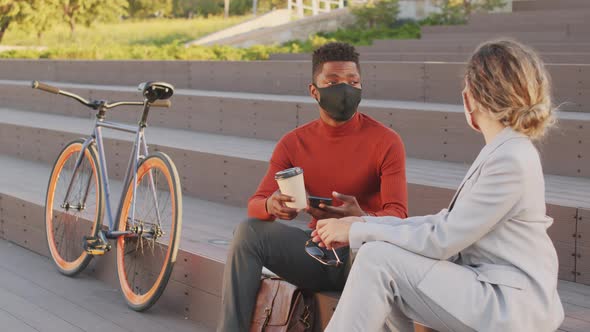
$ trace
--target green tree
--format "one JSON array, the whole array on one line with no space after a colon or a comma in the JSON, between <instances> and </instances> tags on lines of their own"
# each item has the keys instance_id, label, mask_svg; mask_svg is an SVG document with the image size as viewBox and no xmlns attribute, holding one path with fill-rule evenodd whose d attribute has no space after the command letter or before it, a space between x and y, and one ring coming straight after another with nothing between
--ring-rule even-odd
<instances>
[{"instance_id":1,"label":"green tree","mask_svg":"<svg viewBox=\"0 0 590 332\"><path fill-rule=\"evenodd\" d=\"M7 30L12 23L19 23L29 18L34 15L34 11L33 11L31 6L33 1L29 0L0 0L0 43L4 35Z\"/></svg>"},{"instance_id":2,"label":"green tree","mask_svg":"<svg viewBox=\"0 0 590 332\"><path fill-rule=\"evenodd\" d=\"M258 6L259 12L263 12L264 13L276 8L277 9L283 9L287 8L288 1L286 0L258 0Z\"/></svg>"},{"instance_id":3,"label":"green tree","mask_svg":"<svg viewBox=\"0 0 590 332\"><path fill-rule=\"evenodd\" d=\"M479 11L491 11L503 7L507 3L503 0L461 0L464 14L468 17L472 12Z\"/></svg>"},{"instance_id":4,"label":"green tree","mask_svg":"<svg viewBox=\"0 0 590 332\"><path fill-rule=\"evenodd\" d=\"M243 15L251 10L252 10L253 0L232 0L230 3L229 7L229 11L230 15Z\"/></svg>"},{"instance_id":5,"label":"green tree","mask_svg":"<svg viewBox=\"0 0 590 332\"><path fill-rule=\"evenodd\" d=\"M115 20L119 18L127 12L127 7L128 3L124 0L60 0L60 5L65 22L69 25L72 36L75 32L75 28L77 24L81 24L88 26L97 21L101 21L106 22Z\"/></svg>"},{"instance_id":6,"label":"green tree","mask_svg":"<svg viewBox=\"0 0 590 332\"><path fill-rule=\"evenodd\" d=\"M485 1L481 1L478 5L478 9L486 11L492 11L499 8L506 6L506 1L504 0L483 0Z\"/></svg>"},{"instance_id":7,"label":"green tree","mask_svg":"<svg viewBox=\"0 0 590 332\"><path fill-rule=\"evenodd\" d=\"M428 16L422 23L424 25L451 25L466 24L466 19L465 8L466 4L462 2L458 2L457 0L436 0L435 5L439 10L439 12L433 13Z\"/></svg>"},{"instance_id":8,"label":"green tree","mask_svg":"<svg viewBox=\"0 0 590 332\"><path fill-rule=\"evenodd\" d=\"M23 29L35 32L39 41L40 41L43 33L51 28L55 25L60 22L59 9L59 0L33 0L31 3L31 8L34 14L23 18L20 23Z\"/></svg>"},{"instance_id":9,"label":"green tree","mask_svg":"<svg viewBox=\"0 0 590 332\"><path fill-rule=\"evenodd\" d=\"M506 6L506 0L437 0L434 5L439 8L439 12L432 14L422 23L426 25L449 25L462 24L466 23L468 17L474 12L487 12Z\"/></svg>"},{"instance_id":10,"label":"green tree","mask_svg":"<svg viewBox=\"0 0 590 332\"><path fill-rule=\"evenodd\" d=\"M136 17L143 18L152 16L158 14L166 16L171 14L173 5L172 0L128 0L128 12L131 17Z\"/></svg>"},{"instance_id":11,"label":"green tree","mask_svg":"<svg viewBox=\"0 0 590 332\"><path fill-rule=\"evenodd\" d=\"M366 4L355 6L351 10L356 19L356 25L360 28L367 28L371 29L376 28L390 27L397 21L397 17L399 13L399 5L398 0L369 0Z\"/></svg>"},{"instance_id":12,"label":"green tree","mask_svg":"<svg viewBox=\"0 0 590 332\"><path fill-rule=\"evenodd\" d=\"M223 0L173 0L173 12L174 16L178 17L182 17L191 18L195 15L203 16L206 17L210 15L218 15L224 12L224 4Z\"/></svg>"}]
</instances>

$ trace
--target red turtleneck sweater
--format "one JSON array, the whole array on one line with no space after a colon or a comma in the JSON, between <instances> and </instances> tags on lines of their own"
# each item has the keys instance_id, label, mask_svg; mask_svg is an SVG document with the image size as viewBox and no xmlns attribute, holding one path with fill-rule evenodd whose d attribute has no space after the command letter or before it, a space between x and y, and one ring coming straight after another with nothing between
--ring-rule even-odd
<instances>
[{"instance_id":1,"label":"red turtleneck sweater","mask_svg":"<svg viewBox=\"0 0 590 332\"><path fill-rule=\"evenodd\" d=\"M311 196L332 197L332 192L355 196L361 208L370 215L383 216L388 215L407 218L407 189L405 169L405 153L402 141L398 134L367 115L356 113L351 120L338 127L332 127L320 119L313 121L286 134L277 144L270 161L269 167L256 192L249 200L248 209L248 216L262 220L275 220L274 216L267 213L265 201L279 188L273 176L278 171L297 166L303 169L306 189ZM316 221L312 220L309 224L310 228L315 228ZM335 201L334 206L342 204Z\"/></svg>"}]
</instances>

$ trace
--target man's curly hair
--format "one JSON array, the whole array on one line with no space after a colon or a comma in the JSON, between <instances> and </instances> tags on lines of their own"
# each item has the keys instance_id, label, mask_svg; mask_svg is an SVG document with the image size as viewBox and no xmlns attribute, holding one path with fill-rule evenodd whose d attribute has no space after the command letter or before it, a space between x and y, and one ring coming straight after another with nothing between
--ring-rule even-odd
<instances>
[{"instance_id":1,"label":"man's curly hair","mask_svg":"<svg viewBox=\"0 0 590 332\"><path fill-rule=\"evenodd\" d=\"M354 62L360 74L359 54L353 46L346 43L332 42L324 45L315 50L312 57L312 74L313 82L315 82L317 76L322 69L323 64L327 62L339 61Z\"/></svg>"}]
</instances>

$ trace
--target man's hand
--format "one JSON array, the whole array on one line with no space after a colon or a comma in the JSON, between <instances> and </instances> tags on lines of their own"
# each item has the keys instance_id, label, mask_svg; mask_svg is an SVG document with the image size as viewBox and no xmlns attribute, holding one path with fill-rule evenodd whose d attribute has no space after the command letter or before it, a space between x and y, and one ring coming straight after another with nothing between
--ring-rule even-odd
<instances>
[{"instance_id":1,"label":"man's hand","mask_svg":"<svg viewBox=\"0 0 590 332\"><path fill-rule=\"evenodd\" d=\"M336 218L340 217L340 215L330 212L326 211L325 209L317 208L316 208L309 206L305 211L315 219L318 220Z\"/></svg>"},{"instance_id":2,"label":"man's hand","mask_svg":"<svg viewBox=\"0 0 590 332\"><path fill-rule=\"evenodd\" d=\"M333 191L333 197L343 202L341 206L337 207L331 206L321 203L319 207L322 211L326 212L326 216L332 218L341 218L355 216L359 217L367 215L366 214L359 205L356 198L354 196L344 195Z\"/></svg>"},{"instance_id":3,"label":"man's hand","mask_svg":"<svg viewBox=\"0 0 590 332\"><path fill-rule=\"evenodd\" d=\"M316 229L311 233L312 241L319 243L319 247L326 247L327 249L338 248L345 246L349 244L349 235L352 224L356 222L365 222L361 217L348 217L347 218L337 219L326 219L318 221Z\"/></svg>"},{"instance_id":4,"label":"man's hand","mask_svg":"<svg viewBox=\"0 0 590 332\"><path fill-rule=\"evenodd\" d=\"M268 213L280 219L285 220L291 220L298 216L298 209L290 208L285 205L286 202L294 202L295 200L293 197L281 194L278 190L266 200L266 209Z\"/></svg>"}]
</instances>

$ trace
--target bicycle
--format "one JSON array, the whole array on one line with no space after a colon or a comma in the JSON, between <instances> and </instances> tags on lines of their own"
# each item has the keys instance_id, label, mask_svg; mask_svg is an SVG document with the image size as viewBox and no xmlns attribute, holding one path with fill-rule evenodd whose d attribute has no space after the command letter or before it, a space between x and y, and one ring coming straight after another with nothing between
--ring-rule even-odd
<instances>
[{"instance_id":1,"label":"bicycle","mask_svg":"<svg viewBox=\"0 0 590 332\"><path fill-rule=\"evenodd\" d=\"M46 197L45 220L48 244L52 258L60 273L69 276L74 276L83 271L94 256L103 255L113 248L108 240L116 240L117 268L120 286L127 304L136 311L148 310L162 294L170 278L177 255L180 239L182 219L182 200L181 187L177 170L170 157L160 152L149 154L144 132L150 107L170 107L169 99L174 93L173 85L161 82L149 82L140 84L139 88L143 93L143 101L131 102L125 101L109 103L104 100L87 100L75 94L37 81L32 81L32 88L69 97L96 111L96 121L92 134L86 138L74 140L66 145L57 157L50 176ZM102 134L102 127L136 135L123 182L123 188L115 219L111 210L110 191ZM107 110L124 105L143 106L143 113L137 127L105 120ZM103 226L105 211L109 223L108 228Z\"/></svg>"}]
</instances>

